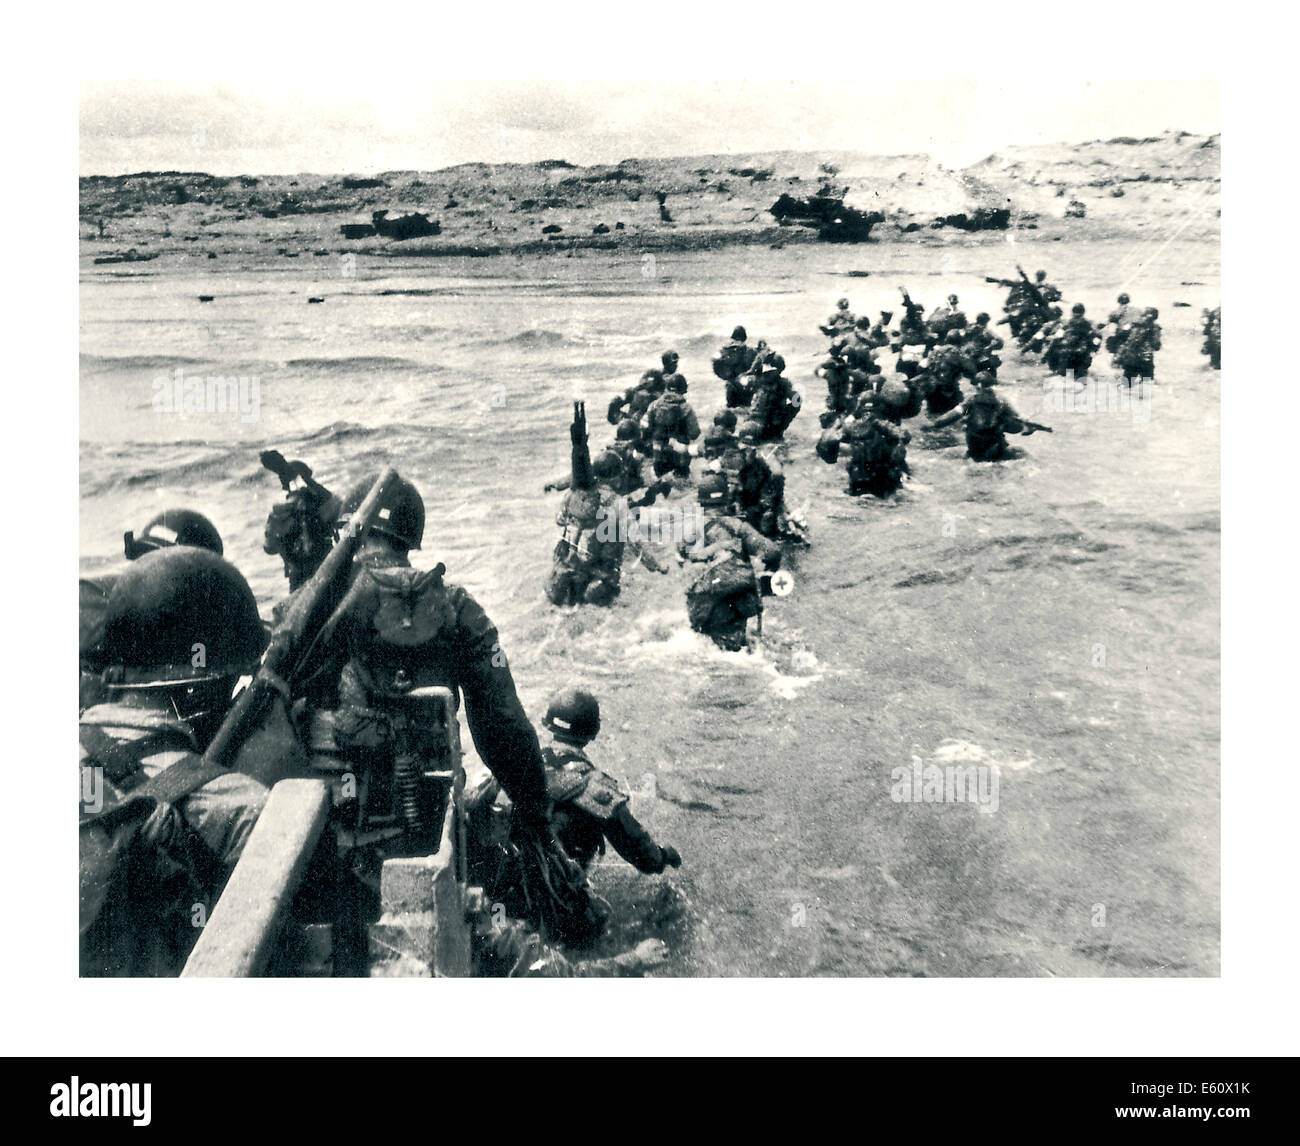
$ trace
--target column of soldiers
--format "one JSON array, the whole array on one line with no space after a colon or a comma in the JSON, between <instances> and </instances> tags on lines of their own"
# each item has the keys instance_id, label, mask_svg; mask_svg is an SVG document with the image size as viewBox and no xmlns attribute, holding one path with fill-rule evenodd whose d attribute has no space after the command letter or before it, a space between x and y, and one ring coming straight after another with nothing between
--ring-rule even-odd
<instances>
[{"instance_id":1,"label":"column of soldiers","mask_svg":"<svg viewBox=\"0 0 1300 1146\"><path fill-rule=\"evenodd\" d=\"M561 531L546 584L546 596L555 605L611 605L618 595L621 567L629 551L654 571L666 572L671 562L699 565L685 598L690 625L730 652L745 648L761 625L763 596L771 593L770 574L779 568L784 546L806 544L802 524L787 511L784 474L774 452L800 408L801 397L785 375L785 359L761 339L750 347L746 330L738 326L713 361L714 374L724 382L724 402L704 434L697 415L685 397L688 387L675 351L664 351L660 369L647 370L633 387L611 399L606 419L616 427L614 441L591 459L584 405L576 403L571 427L571 471L568 478L548 483L546 490L568 489L556 520ZM640 527L642 509L652 516L655 500L682 492L694 483L695 513L685 514L681 501L660 513L674 513L676 550L659 551L652 538L662 539L662 529ZM703 473L692 483L691 466L696 458Z\"/></svg>"},{"instance_id":2,"label":"column of soldiers","mask_svg":"<svg viewBox=\"0 0 1300 1146\"><path fill-rule=\"evenodd\" d=\"M879 323L854 316L844 298L821 331L833 339L828 358L817 371L827 382L828 392L816 451L830 465L845 456L849 494L885 497L897 491L908 472L907 447L912 435L900 425L925 410L931 417L925 429L937 428L964 417L970 457L986 462L1014 456L1004 437L1007 432L1025 433L1047 428L1022 420L993 390L1004 342L989 328L990 315L980 312L971 324L954 294L927 316L905 288L900 288L904 308L897 330L891 330L892 311L881 311ZM892 375L886 376L876 357L887 348L894 358ZM962 381L974 382L975 394L966 399Z\"/></svg>"},{"instance_id":3,"label":"column of soldiers","mask_svg":"<svg viewBox=\"0 0 1300 1146\"><path fill-rule=\"evenodd\" d=\"M1023 354L1039 355L1054 374L1078 378L1086 377L1101 346L1111 355L1113 368L1129 383L1154 379L1154 355L1161 347L1161 332L1155 307L1140 310L1132 305L1127 291L1118 296L1117 305L1104 323L1095 326L1086 316L1084 304L1075 303L1067 320L1063 315L1060 291L1046 280L1046 272L1039 270L1032 283L1021 269L1019 280L987 280L1011 288L1003 308L1006 313L1000 324L1008 325Z\"/></svg>"}]
</instances>

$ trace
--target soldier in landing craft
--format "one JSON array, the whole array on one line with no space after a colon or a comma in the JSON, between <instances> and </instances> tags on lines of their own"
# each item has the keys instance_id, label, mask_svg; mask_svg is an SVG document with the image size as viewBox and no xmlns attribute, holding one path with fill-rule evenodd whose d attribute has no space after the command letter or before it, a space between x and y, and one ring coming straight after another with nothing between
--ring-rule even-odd
<instances>
[{"instance_id":1,"label":"soldier in landing craft","mask_svg":"<svg viewBox=\"0 0 1300 1146\"><path fill-rule=\"evenodd\" d=\"M203 549L220 556L224 553L220 533L206 516L190 509L174 508L155 514L144 526L138 536L132 531L124 533L124 555L127 561L134 561L151 552L178 546ZM99 636L109 597L121 573L115 570L79 577L79 650L83 656ZM80 676L80 708L84 709L104 698L106 694L101 681L83 666Z\"/></svg>"},{"instance_id":2,"label":"soldier in landing craft","mask_svg":"<svg viewBox=\"0 0 1300 1146\"><path fill-rule=\"evenodd\" d=\"M170 546L144 554L113 585L95 642L84 651L83 664L101 672L103 699L86 710L80 719L82 820L80 835L80 973L84 976L170 976L178 974L198 934L191 913L196 904L213 907L267 800L268 788L241 769L258 772L269 782L303 764L300 752L286 759L250 760L261 752L252 741L230 769L202 757L230 706L237 679L254 671L268 641L250 588L235 568L217 555L195 547ZM282 745L297 750L291 733ZM194 649L204 650L198 665Z\"/></svg>"}]
</instances>

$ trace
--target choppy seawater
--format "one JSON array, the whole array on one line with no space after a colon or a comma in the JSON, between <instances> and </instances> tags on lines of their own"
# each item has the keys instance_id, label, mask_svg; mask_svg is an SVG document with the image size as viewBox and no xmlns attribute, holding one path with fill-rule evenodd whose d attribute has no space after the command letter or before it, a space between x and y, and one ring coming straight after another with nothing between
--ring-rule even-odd
<instances>
[{"instance_id":1,"label":"choppy seawater","mask_svg":"<svg viewBox=\"0 0 1300 1146\"><path fill-rule=\"evenodd\" d=\"M303 459L335 490L390 460L423 491L429 514L422 565L442 560L497 621L527 709L537 718L552 687L571 679L596 689L606 718L593 755L634 788L633 811L686 861L660 881L606 857L594 879L621 914L611 947L655 933L670 941L673 973L716 975L1217 975L1219 968L1219 377L1198 353L1200 307L1219 303L1218 247L1058 243L945 249L876 245L660 255L652 268L637 255L359 262L350 278L337 257L296 260L284 270L189 262L81 271L81 565L98 569L120 554L121 534L168 504L207 512L266 607L284 591L278 559L261 553L262 523L280 491L257 457L266 445ZM628 564L621 598L611 610L557 611L541 595L560 500L541 485L566 471L571 400L586 399L594 445L612 436L603 408L668 346L678 348L702 422L722 403L707 362L738 321L777 346L809 401L782 450L791 505L806 509L814 546L790 560L795 592L768 602L763 655L723 654L686 627L683 570L664 577ZM899 310L899 282L930 309L954 290L966 311L999 314L1003 291L982 279L1037 265L1098 320L1125 284L1138 304L1160 306L1164 337L1153 401L1136 414L1043 412L1042 368L1008 353L1002 393L1026 416L1055 425L1055 434L1022 439L1024 461L981 467L914 434L911 484L888 502L844 496L842 467L825 467L812 452L825 385L811 375L827 341L816 330L841 293L858 311ZM915 762L999 765L998 809L891 801L892 769ZM260 378L260 419L155 412L154 378L185 373Z\"/></svg>"}]
</instances>

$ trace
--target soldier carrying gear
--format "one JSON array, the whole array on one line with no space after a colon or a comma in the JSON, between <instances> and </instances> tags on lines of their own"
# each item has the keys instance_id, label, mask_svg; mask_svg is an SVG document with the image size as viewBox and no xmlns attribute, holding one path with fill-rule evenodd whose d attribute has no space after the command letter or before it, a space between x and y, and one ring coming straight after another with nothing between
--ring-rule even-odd
<instances>
[{"instance_id":1,"label":"soldier carrying gear","mask_svg":"<svg viewBox=\"0 0 1300 1146\"><path fill-rule=\"evenodd\" d=\"M850 368L845 356L846 343L844 339L835 339L829 349L829 356L817 369L816 373L826 381L827 387L826 409L837 414L846 412L851 408L850 393Z\"/></svg>"},{"instance_id":2,"label":"soldier carrying gear","mask_svg":"<svg viewBox=\"0 0 1300 1146\"><path fill-rule=\"evenodd\" d=\"M205 761L201 754L230 707L234 685L240 676L254 671L267 641L252 592L238 571L222 558L198 548L174 547L143 555L121 576L110 594L101 630L83 663L100 672L109 700L86 710L81 719L80 943L82 976L178 974L197 934L191 913L199 902L210 910L244 846L267 797L267 788L243 772ZM236 766L255 766L270 780L279 761L266 760L267 740L249 742ZM286 723L281 747L296 748Z\"/></svg>"},{"instance_id":3,"label":"soldier carrying gear","mask_svg":"<svg viewBox=\"0 0 1300 1146\"><path fill-rule=\"evenodd\" d=\"M546 580L546 595L553 604L565 607L580 604L610 605L620 592L622 563L628 543L647 566L658 572L668 571L638 539L630 536L631 509L652 503L666 487L658 481L631 502L614 488L626 472L623 459L615 451L605 451L592 464L588 448L584 403L575 403L571 434L571 479L557 520L562 532L554 553L552 568Z\"/></svg>"},{"instance_id":4,"label":"soldier carrying gear","mask_svg":"<svg viewBox=\"0 0 1300 1146\"><path fill-rule=\"evenodd\" d=\"M352 565L352 582L313 646L311 678L294 682L296 692L304 692L321 719L312 718L312 731L327 742L341 710L370 708L382 711L402 704L406 695L424 687L445 687L464 704L466 720L480 758L514 801L517 821L542 833L546 823L545 785L537 739L521 704L494 624L464 588L444 582L442 564L427 572L412 569L408 553L422 542L425 517L423 501L414 485L400 478L386 490L373 525L363 537ZM359 505L345 504L345 514L354 513Z\"/></svg>"},{"instance_id":5,"label":"soldier carrying gear","mask_svg":"<svg viewBox=\"0 0 1300 1146\"><path fill-rule=\"evenodd\" d=\"M921 387L929 413L933 416L941 415L961 403L962 397L960 377L972 378L977 372L975 364L964 352L962 346L962 331L952 329L946 336L943 344L934 348L926 359Z\"/></svg>"},{"instance_id":6,"label":"soldier carrying gear","mask_svg":"<svg viewBox=\"0 0 1300 1146\"><path fill-rule=\"evenodd\" d=\"M1049 345L1045 356L1047 365L1054 373L1076 377L1086 376L1090 368L1093 356L1101 346L1101 338L1091 322L1085 316L1085 306L1077 303L1072 306L1071 317L1062 327Z\"/></svg>"},{"instance_id":7,"label":"soldier carrying gear","mask_svg":"<svg viewBox=\"0 0 1300 1146\"><path fill-rule=\"evenodd\" d=\"M732 486L732 512L766 537L777 540L787 524L784 511L784 475L779 463L774 459L765 458L758 450L761 439L761 426L752 420L741 424L738 434L739 446L735 465L724 470Z\"/></svg>"},{"instance_id":8,"label":"soldier carrying gear","mask_svg":"<svg viewBox=\"0 0 1300 1146\"><path fill-rule=\"evenodd\" d=\"M262 464L279 478L287 499L272 508L265 526L263 550L267 553L281 555L290 592L294 592L315 573L337 540L336 524L341 506L339 499L313 478L311 468L303 461L288 462L278 451L268 450L261 454Z\"/></svg>"},{"instance_id":9,"label":"soldier carrying gear","mask_svg":"<svg viewBox=\"0 0 1300 1146\"><path fill-rule=\"evenodd\" d=\"M1029 434L1050 428L1020 418L1013 408L994 392L995 381L990 374L983 372L976 376L977 392L960 407L932 421L926 429L939 428L964 419L968 457L976 461L995 461L1008 460L1020 456L1020 452L1007 444L1005 433Z\"/></svg>"},{"instance_id":10,"label":"soldier carrying gear","mask_svg":"<svg viewBox=\"0 0 1300 1146\"><path fill-rule=\"evenodd\" d=\"M965 333L964 351L975 364L977 371L984 371L995 375L1002 359L995 352L1003 348L1003 340L992 333L988 328L990 317L987 312L980 312L976 317L975 323Z\"/></svg>"},{"instance_id":11,"label":"soldier carrying gear","mask_svg":"<svg viewBox=\"0 0 1300 1146\"><path fill-rule=\"evenodd\" d=\"M600 711L594 695L582 689L567 688L550 698L543 724L552 735L552 743L542 749L547 772L547 791L552 803L552 821L555 833L567 853L586 871L608 842L622 858L645 874L660 874L667 866L680 867L681 859L675 848L659 846L630 812L628 793L613 779L594 765L584 751L600 730Z\"/></svg>"},{"instance_id":12,"label":"soldier carrying gear","mask_svg":"<svg viewBox=\"0 0 1300 1146\"><path fill-rule=\"evenodd\" d=\"M879 394L868 392L861 396L852 418L843 428L842 442L849 450L847 472L849 493L854 496L868 493L883 498L900 488L903 476L909 472L906 457L906 447L911 435L877 415L877 409L883 404Z\"/></svg>"},{"instance_id":13,"label":"soldier carrying gear","mask_svg":"<svg viewBox=\"0 0 1300 1146\"><path fill-rule=\"evenodd\" d=\"M936 308L927 321L926 326L935 339L942 339L951 332L963 330L967 323L964 313L958 309L958 297L954 294L948 296L947 306Z\"/></svg>"},{"instance_id":14,"label":"soldier carrying gear","mask_svg":"<svg viewBox=\"0 0 1300 1146\"><path fill-rule=\"evenodd\" d=\"M801 409L801 397L782 373L785 363L781 355L773 355L764 365L761 373L756 380L749 418L758 423L761 428L762 441L770 441L780 439Z\"/></svg>"},{"instance_id":15,"label":"soldier carrying gear","mask_svg":"<svg viewBox=\"0 0 1300 1146\"><path fill-rule=\"evenodd\" d=\"M697 497L705 515L702 537L694 539L693 546L684 541L680 547L682 555L705 566L686 592L688 617L692 630L706 634L723 650L738 651L746 647L748 618L757 616L761 632L761 589L751 561L760 557L769 571L779 568L782 554L780 546L731 514L729 484L721 474L702 474L697 485Z\"/></svg>"},{"instance_id":16,"label":"soldier carrying gear","mask_svg":"<svg viewBox=\"0 0 1300 1146\"><path fill-rule=\"evenodd\" d=\"M715 375L726 382L726 401L728 406L748 405L747 388L740 379L749 372L757 352L746 344L747 332L743 326L736 326L732 333L731 341L724 345L711 362Z\"/></svg>"},{"instance_id":17,"label":"soldier carrying gear","mask_svg":"<svg viewBox=\"0 0 1300 1146\"><path fill-rule=\"evenodd\" d=\"M839 298L836 304L836 309L829 317L826 323L820 327L821 332L828 337L836 337L849 331L857 320L849 308L850 303L848 298Z\"/></svg>"},{"instance_id":18,"label":"soldier carrying gear","mask_svg":"<svg viewBox=\"0 0 1300 1146\"><path fill-rule=\"evenodd\" d=\"M124 549L127 560L135 560L148 552L172 546L189 546L207 550L219 556L223 556L223 545L220 535L210 520L202 514L187 508L166 509L149 520L138 537L129 530L124 535Z\"/></svg>"},{"instance_id":19,"label":"soldier carrying gear","mask_svg":"<svg viewBox=\"0 0 1300 1146\"><path fill-rule=\"evenodd\" d=\"M667 350L661 356L662 370L650 369L645 371L636 384L621 395L616 395L611 399L607 412L607 420L612 425L616 425L622 420L627 418L639 423L651 404L664 392L666 376L676 373L679 357L675 351Z\"/></svg>"},{"instance_id":20,"label":"soldier carrying gear","mask_svg":"<svg viewBox=\"0 0 1300 1146\"><path fill-rule=\"evenodd\" d=\"M652 443L655 475L660 477L671 472L682 477L688 477L690 470L689 443L700 437L700 427L695 413L685 398L688 383L681 374L674 373L665 378L665 392L649 407L646 416L648 434Z\"/></svg>"},{"instance_id":21,"label":"soldier carrying gear","mask_svg":"<svg viewBox=\"0 0 1300 1146\"><path fill-rule=\"evenodd\" d=\"M1123 291L1117 298L1117 307L1109 314L1105 325L1111 329L1105 338L1105 350L1112 355L1117 354L1133 325L1140 317L1137 309L1130 304L1130 295Z\"/></svg>"},{"instance_id":22,"label":"soldier carrying gear","mask_svg":"<svg viewBox=\"0 0 1300 1146\"><path fill-rule=\"evenodd\" d=\"M1152 307L1146 309L1140 319L1134 323L1116 352L1113 361L1115 368L1121 371L1126 381L1131 385L1134 380L1154 380L1154 353L1161 348L1161 329L1157 321L1158 310Z\"/></svg>"}]
</instances>

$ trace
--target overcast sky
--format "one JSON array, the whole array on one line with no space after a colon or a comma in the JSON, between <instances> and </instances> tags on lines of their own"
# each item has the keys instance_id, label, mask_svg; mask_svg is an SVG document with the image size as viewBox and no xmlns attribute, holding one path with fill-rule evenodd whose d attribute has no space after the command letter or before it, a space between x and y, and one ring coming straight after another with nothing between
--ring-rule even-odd
<instances>
[{"instance_id":1,"label":"overcast sky","mask_svg":"<svg viewBox=\"0 0 1300 1146\"><path fill-rule=\"evenodd\" d=\"M853 82L762 75L718 81L538 80L355 80L336 72L326 78L240 81L86 80L80 85L80 173L115 174L144 170L199 170L217 174L358 173L443 167L464 162L527 162L559 157L578 164L615 163L625 158L778 150L846 149L888 154L926 152L951 165L969 164L1006 145L1157 134L1171 128L1203 133L1219 131L1219 92L1215 81L1169 79L1005 82L954 80Z\"/></svg>"}]
</instances>

